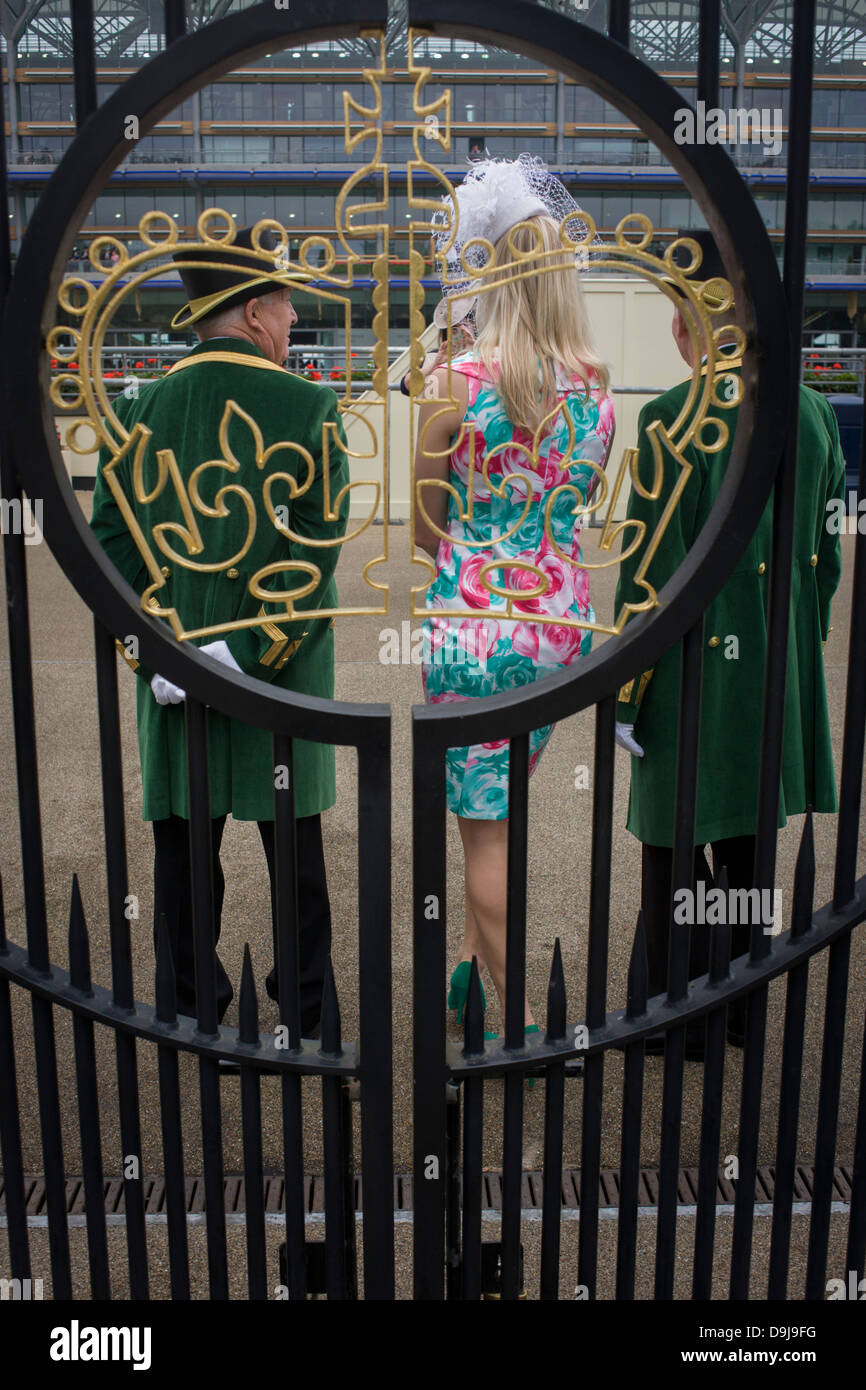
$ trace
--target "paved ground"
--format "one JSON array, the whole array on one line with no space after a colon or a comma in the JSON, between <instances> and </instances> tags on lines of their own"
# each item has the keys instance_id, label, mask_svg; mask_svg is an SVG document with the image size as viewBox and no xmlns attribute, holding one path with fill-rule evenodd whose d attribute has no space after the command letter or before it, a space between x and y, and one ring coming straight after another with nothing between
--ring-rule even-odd
<instances>
[{"instance_id":1,"label":"paved ground","mask_svg":"<svg viewBox=\"0 0 866 1390\"><path fill-rule=\"evenodd\" d=\"M79 876L90 928L94 980L110 982L91 618L43 544L28 549L48 909L54 961L65 965L68 903L73 872ZM575 789L575 767L592 764L593 715L585 712L559 726L531 784L528 989L542 1019L554 937L562 939L571 1018L583 1018L589 888L591 791ZM345 620L337 629L337 697L390 702L394 711L393 936L395 1081L395 1171L411 1167L411 888L409 711L421 693L419 667L380 663L380 631L386 626L397 628L409 612L400 598L387 618ZM337 751L339 800L324 819L336 938L334 959L346 1038L357 1035L356 783L354 754ZM249 941L260 988L268 965L270 930L265 863L254 825L229 822L225 840L227 886L221 954L232 979L238 981L244 944ZM124 666L120 672L130 889L141 897L141 922L134 939L137 996L152 999L150 831L141 821L134 711L134 678ZM624 829L628 771L624 753L617 761L609 1007L624 1003L626 970L637 909L640 847ZM11 939L24 940L9 684L0 689L0 763L6 774L0 821L7 928ZM863 1021L866 937L861 931L854 940L837 1157L842 1162L852 1154ZM814 1154L825 965L820 959L811 967L799 1150L804 1161ZM837 765L840 759L853 537L844 537L845 570L826 658ZM785 985L771 985L759 1161L773 1162ZM27 1172L42 1171L29 1011L19 999L16 1019ZM59 1063L65 1100L63 1142L68 1172L81 1172L69 1020L57 1019ZM146 1171L162 1171L155 1057L142 1047L140 1065ZM615 1054L606 1065L602 1159L604 1166L619 1166L622 1060ZM108 1173L121 1168L111 1038L101 1038L104 1160ZM381 545L382 529L372 528L344 552L340 575L342 602L366 601L360 569ZM650 1166L658 1162L662 1063L650 1059L646 1073L642 1160ZM729 1049L723 1100L721 1152L736 1152L742 1054ZM686 1065L682 1163L697 1161L702 1067ZM449 944L456 948L462 915L461 850L453 820L449 827ZM237 1172L242 1165L237 1081L224 1082L225 1168ZM540 1168L544 1088L540 1082L526 1100L524 1168ZM827 902L832 878L835 820L825 816L816 822L818 869L815 904ZM276 1082L265 1079L265 1167L279 1170L282 1146ZM501 1167L501 1086L488 1087L484 1162ZM579 1167L581 1085L568 1086L564 1163ZM187 1170L199 1171L196 1076L191 1065L183 1068L188 1100ZM317 1087L305 1082L310 1118L305 1138L307 1171L322 1171ZM411 572L405 527L395 527L389 570L396 594L405 594ZM788 893L802 822L798 816L779 836L779 882ZM610 613L615 574L604 570L594 578L593 599L599 614ZM275 1009L264 999L262 1026L276 1023ZM735 712L738 718L760 718L756 710ZM226 1022L236 1022L236 1004Z\"/></svg>"}]
</instances>

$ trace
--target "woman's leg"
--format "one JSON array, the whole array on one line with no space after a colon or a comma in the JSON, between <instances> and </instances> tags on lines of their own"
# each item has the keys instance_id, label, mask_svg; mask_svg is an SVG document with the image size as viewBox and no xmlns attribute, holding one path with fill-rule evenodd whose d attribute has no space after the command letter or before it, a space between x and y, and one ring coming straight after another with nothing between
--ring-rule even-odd
<instances>
[{"instance_id":1,"label":"woman's leg","mask_svg":"<svg viewBox=\"0 0 866 1390\"><path fill-rule=\"evenodd\" d=\"M484 966L485 960L483 946L476 917L470 903L467 883L466 892L464 936L457 962L471 961L474 955L477 959L479 970Z\"/></svg>"},{"instance_id":2,"label":"woman's leg","mask_svg":"<svg viewBox=\"0 0 866 1390\"><path fill-rule=\"evenodd\" d=\"M497 991L504 1016L505 1007L506 952L507 850L507 820L492 821L457 817L464 847L467 905L474 918L484 959ZM534 1023L528 1002L524 1000L525 1024Z\"/></svg>"}]
</instances>

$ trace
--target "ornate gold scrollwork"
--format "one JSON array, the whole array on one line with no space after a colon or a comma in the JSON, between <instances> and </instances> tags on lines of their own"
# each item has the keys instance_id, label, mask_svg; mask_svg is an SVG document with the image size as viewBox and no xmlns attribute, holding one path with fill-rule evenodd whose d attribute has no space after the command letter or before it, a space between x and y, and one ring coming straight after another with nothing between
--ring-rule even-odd
<instances>
[{"instance_id":1,"label":"ornate gold scrollwork","mask_svg":"<svg viewBox=\"0 0 866 1390\"><path fill-rule=\"evenodd\" d=\"M201 461L185 481L169 442L154 441L141 423L127 432L112 407L102 372L106 331L121 304L166 269L166 258L181 248L201 252L200 266L213 266L208 254L234 241L234 220L222 209L210 208L197 220L197 240L181 241L175 220L160 210L144 214L137 231L145 249L133 255L117 236L101 235L91 243L90 262L99 282L71 274L59 286L57 301L70 324L56 324L47 337L46 350L60 366L49 387L57 412L84 414L67 427L65 445L79 456L105 445L110 456L103 471L152 578L141 604L169 621L180 640L258 625L273 637L289 619L381 614L390 611L390 584L380 568L389 560L389 434L388 329L392 231L389 220L389 169L382 157L382 81L387 75L384 32L376 31L378 63L363 70L370 96L367 104L343 91L344 137L347 154L371 141L370 157L346 178L336 198L334 236L306 236L293 262L288 256L288 232L274 219L260 219L252 235L264 283L290 268L315 276L315 284L297 285L297 292L340 305L345 339L345 390L338 404L351 440L348 457L356 466L381 457L379 476L354 477L333 495L331 461L342 443L332 426L325 426L321 447L324 475L323 520L333 520L344 498L370 489L370 504L350 520L344 541L312 540L291 528L289 504L309 487L315 465L311 453L289 438L265 445L259 424L233 400L227 400L219 431L221 457ZM424 156L430 141L451 150L451 90L429 95L428 84L439 79L414 55L419 33L410 30L407 76L413 79L413 158L407 161L409 268L411 523L413 538L416 514L440 537L423 501L426 487L443 487L462 505L451 482L414 480L418 405L425 390L422 305L435 214L451 207L448 241L435 252L434 265L448 283L471 281L471 294L483 295L500 282L561 269L563 249L590 270L629 270L651 281L676 304L684 301L697 358L706 364L694 372L680 413L669 430L657 423L648 431L655 471L648 493L637 475L637 450L625 447L616 470L608 473L594 460L580 458L572 416L561 401L542 423L529 444L508 443L530 469L538 466L544 435L561 411L569 440L562 470L581 464L598 479L589 501L571 481L560 484L545 500L544 533L557 560L581 570L604 569L640 552L635 578L647 595L642 603L624 607L611 624L540 614L522 606L543 594L547 578L536 566L504 560L484 566L478 582L507 604L508 616L614 633L621 631L630 613L654 607L658 599L645 574L689 478L688 445L711 451L725 447L729 429L721 413L741 403L743 383L730 369L739 365L746 337L727 315L735 300L728 281L714 279L712 298L695 278L701 253L696 242L684 237L660 258L648 251L654 226L642 213L623 218L612 242L596 243L593 219L583 211L584 235L571 236L568 215L561 221L559 249L519 251L509 234L509 260L497 266L495 246L479 237L463 248L458 264L448 257L458 231L458 207L453 187L442 170ZM171 566L210 572L229 571L244 559L258 526L270 525L291 541L314 547L355 541L377 518L383 522L381 551L363 565L363 579L376 596L370 604L305 612L299 602L316 586L315 564L286 563L297 584L276 596L286 610L190 633L168 601ZM360 400L352 397L351 296L363 259L351 242L376 236L378 247L372 261L372 387ZM607 559L579 562L558 546L551 524L554 507L572 496L575 521L603 517L597 548ZM652 536L641 521L613 520L626 480L648 497L659 496L666 457L674 459L678 482ZM521 478L513 472L496 481L489 470L501 444L476 461L472 425L463 425L451 448L468 439L471 460L463 519L471 520L475 480L501 497ZM177 500L177 518L143 530L116 476L119 463L131 458L136 503L144 505L171 490ZM230 557L207 555L199 520L225 518L234 507L246 514L246 538ZM246 430L246 452L267 475L259 503L235 480L241 462L229 439L229 426ZM525 568L538 584L512 591L496 580L496 572ZM411 590L413 617L426 614L423 595L435 573L431 561L419 558L430 574ZM260 587L278 566L249 578L250 593L273 602L275 594ZM523 514L493 541L506 541L519 531L532 500L527 494ZM260 249L265 228L278 237L278 255ZM442 617L478 617L479 609L436 609ZM157 468L145 484L144 457L151 444ZM672 258L676 246L687 248L692 261L683 269ZM277 466L279 453L297 460L294 472ZM373 178L382 181L373 191L363 185ZM456 403L450 390L442 408ZM262 360L262 369L284 370ZM721 351L733 336L733 351Z\"/></svg>"},{"instance_id":2,"label":"ornate gold scrollwork","mask_svg":"<svg viewBox=\"0 0 866 1390\"><path fill-rule=\"evenodd\" d=\"M559 560L577 569L596 570L620 564L625 557L641 552L634 580L647 592L642 604L624 605L611 624L541 614L522 607L545 590L507 590L487 577L497 569L528 569L542 583L548 580L541 570L523 560L485 565L476 577L480 587L506 601L507 611L496 608L497 616L595 630L611 634L620 632L631 613L656 606L657 595L644 576L675 510L692 469L685 452L689 444L711 452L725 447L729 433L727 422L712 412L730 409L742 400L742 382L730 369L740 364L746 338L737 324L724 318L735 302L732 288L726 280L713 279L711 297L706 286L689 279L699 270L700 248L692 239L682 238L668 247L661 259L647 249L654 235L653 223L644 214L630 214L619 223L613 243L593 244L596 231L592 218L582 210L583 234L574 238L568 228L575 214L564 216L560 226L561 249L572 250L583 269L632 271L651 281L677 305L684 296L697 363L705 356L705 366L694 371L682 409L669 431L657 423L648 431L655 465L651 492L645 492L637 475L637 449L625 448L612 479L594 460L581 458L570 413L561 402L536 431L530 447L512 440L507 447L522 454L530 466L539 464L541 438L561 411L570 446L560 465L563 470L580 465L593 471L598 481L588 503L573 482L555 488L545 501L544 535ZM408 167L409 204L419 215L410 222L410 237L432 238L435 226L429 213L442 207L438 201L412 193L412 171L422 170L439 181L450 204L450 218L435 255L444 288L461 289L466 297L484 295L500 284L560 269L563 251L519 250L513 243L516 226L507 237L508 260L498 265L494 244L481 237L466 242L456 260L452 255L459 225L459 210L454 191L441 171L424 159L421 147L431 115L443 116L435 138L450 149L450 91L433 100L425 100L423 89L432 76L431 69L413 59L413 45L419 35L410 31L409 71L416 76L413 137L416 158ZM575 560L558 546L551 530L551 516L558 499L570 492L575 497L574 516L585 522L596 513L604 518L597 548L612 558L599 561ZM613 520L626 478L646 496L659 496L666 452L678 468L677 483L652 536L640 520ZM451 447L467 442L469 462L463 521L471 521L476 478L501 497L517 476L508 474L493 488L489 464L503 445L490 449L479 463L475 458L473 425L463 424ZM430 479L413 482L413 521L418 514L435 535L447 536L431 519L423 498L425 488L444 488L461 506L458 492L448 481ZM502 543L519 531L529 508L529 496L518 520L489 541L460 540L467 548ZM487 609L456 606L436 608L437 617L478 618ZM434 575L433 562L428 561L429 581L413 589L413 616L426 615L423 595ZM409 385L416 405L425 391L421 370L413 370ZM689 250L690 263L681 269L672 258L678 247ZM456 406L449 375L449 395L439 395L444 408ZM418 430L413 416L411 451L415 457ZM722 351L720 341L733 338L733 351ZM412 283L420 271L410 252ZM449 360L452 328L450 309L447 321ZM621 552L611 554L617 541L623 542ZM412 365L420 368L420 352Z\"/></svg>"}]
</instances>

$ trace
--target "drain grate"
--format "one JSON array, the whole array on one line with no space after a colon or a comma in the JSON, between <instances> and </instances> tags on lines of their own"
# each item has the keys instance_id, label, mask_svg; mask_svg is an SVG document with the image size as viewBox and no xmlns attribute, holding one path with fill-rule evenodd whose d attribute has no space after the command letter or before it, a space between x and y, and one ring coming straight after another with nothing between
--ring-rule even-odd
<instances>
[{"instance_id":1,"label":"drain grate","mask_svg":"<svg viewBox=\"0 0 866 1390\"><path fill-rule=\"evenodd\" d=\"M46 1215L46 1190L43 1176L31 1176L24 1179L27 1217ZM521 1205L522 1209L542 1209L543 1173L531 1170L522 1174ZM224 1180L225 1210L232 1214L245 1213L245 1181L242 1175L229 1175ZM677 1189L678 1206L694 1206L698 1198L698 1168L690 1167L679 1170ZM166 1191L163 1177L143 1179L146 1215L164 1214ZM580 1170L563 1170L560 1201L563 1210L580 1210ZM124 1215L124 1179L113 1176L104 1180L104 1208L106 1215ZM601 1170L598 1197L600 1207L618 1208L620 1181L618 1170ZM324 1212L324 1178L319 1175L307 1175L304 1180L304 1204L307 1214ZM264 1177L264 1204L267 1214L284 1211L284 1179L278 1175ZM502 1173L491 1171L483 1173L483 1208L496 1211L502 1208ZM798 1163L795 1168L793 1199L797 1202L811 1202L814 1172L812 1164ZM658 1170L640 1170L637 1201L640 1206L658 1205ZM83 1215L86 1211L83 1180L79 1176L66 1179L66 1210L69 1215ZM190 1215L205 1211L205 1179L194 1176L186 1178L186 1210ZM755 1201L763 1204L773 1200L775 1188L775 1167L767 1165L756 1170ZM412 1212L412 1175L395 1175L393 1194L395 1212ZM850 1202L853 1174L850 1165L836 1165L833 1176L834 1200ZM716 1184L716 1203L733 1204L736 1188L720 1167ZM363 1210L362 1178L354 1177L354 1210ZM0 1213L5 1214L5 1183L0 1178Z\"/></svg>"}]
</instances>

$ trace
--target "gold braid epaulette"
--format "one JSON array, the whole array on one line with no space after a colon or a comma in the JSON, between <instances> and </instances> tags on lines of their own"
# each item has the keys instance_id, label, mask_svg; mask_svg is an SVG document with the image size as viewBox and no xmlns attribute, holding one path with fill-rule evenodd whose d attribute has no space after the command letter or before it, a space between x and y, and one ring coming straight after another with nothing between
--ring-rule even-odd
<instances>
[{"instance_id":1,"label":"gold braid epaulette","mask_svg":"<svg viewBox=\"0 0 866 1390\"><path fill-rule=\"evenodd\" d=\"M617 698L620 703L640 705L649 682L653 674L653 670L651 669L642 674L639 678L636 695L634 694L635 680L638 678L634 678L620 688Z\"/></svg>"}]
</instances>

